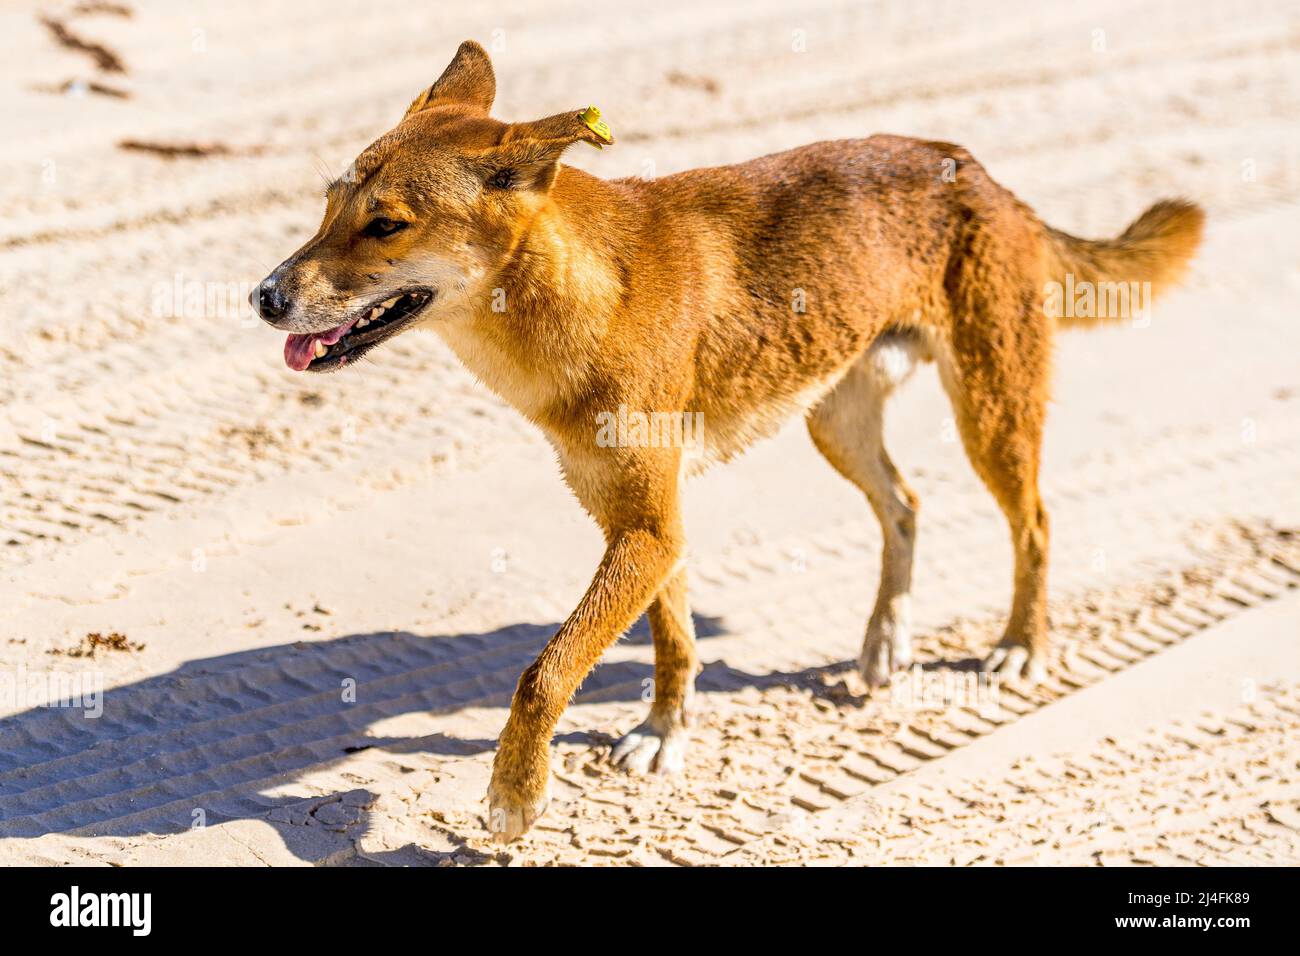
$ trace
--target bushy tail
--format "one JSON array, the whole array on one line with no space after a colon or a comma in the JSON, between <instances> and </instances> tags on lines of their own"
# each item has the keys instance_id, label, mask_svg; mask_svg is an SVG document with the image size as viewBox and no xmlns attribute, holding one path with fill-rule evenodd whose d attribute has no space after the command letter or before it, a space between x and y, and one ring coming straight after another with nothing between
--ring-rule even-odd
<instances>
[{"instance_id":1,"label":"bushy tail","mask_svg":"<svg viewBox=\"0 0 1300 956\"><path fill-rule=\"evenodd\" d=\"M1205 215L1200 207L1186 199L1161 200L1151 206L1117 238L1108 240L1083 240L1048 227L1050 250L1055 260L1050 279L1066 288L1076 288L1083 282L1091 283L1098 297L1101 283L1149 283L1152 295L1158 295L1180 278L1201 241ZM1057 318L1060 324L1067 327L1091 326L1126 317L1112 314L1103 309L1072 309L1068 302Z\"/></svg>"}]
</instances>

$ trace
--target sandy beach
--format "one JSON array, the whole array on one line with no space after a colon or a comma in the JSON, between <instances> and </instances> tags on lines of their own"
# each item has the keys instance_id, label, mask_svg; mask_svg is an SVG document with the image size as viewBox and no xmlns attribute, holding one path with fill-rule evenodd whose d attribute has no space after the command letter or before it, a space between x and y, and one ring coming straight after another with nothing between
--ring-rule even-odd
<instances>
[{"instance_id":1,"label":"sandy beach","mask_svg":"<svg viewBox=\"0 0 1300 956\"><path fill-rule=\"evenodd\" d=\"M0 9L6 127L0 159L0 864L464 865L1300 864L1300 149L1300 11L1291 0L1089 0L1088 4L775 2L457 5L348 2L11 4ZM881 533L865 501L816 454L800 422L688 486L691 593L703 664L693 747L680 777L630 777L609 765L609 746L641 720L653 656L644 620L609 651L563 718L554 746L554 802L534 830L505 848L486 839L484 791L515 681L580 597L601 554L601 534L569 494L543 435L479 384L433 334L407 334L338 376L301 376L284 367L283 338L250 314L249 288L317 229L324 183L397 119L467 37L491 50L499 83L495 116L523 120L596 103L619 137L612 150L572 149L565 160L603 177L653 176L749 158L813 141L889 132L960 143L1051 225L1088 238L1115 235L1155 199L1186 195L1208 211L1207 239L1187 281L1138 322L1060 335L1041 482L1053 527L1048 681L1036 687L980 683L973 667L1003 628L1012 574L1005 520L967 463L932 365L919 369L887 415L890 452L921 497L914 595L919 670L869 695L854 666L879 576ZM84 691L80 707L45 706L70 686Z\"/></svg>"}]
</instances>

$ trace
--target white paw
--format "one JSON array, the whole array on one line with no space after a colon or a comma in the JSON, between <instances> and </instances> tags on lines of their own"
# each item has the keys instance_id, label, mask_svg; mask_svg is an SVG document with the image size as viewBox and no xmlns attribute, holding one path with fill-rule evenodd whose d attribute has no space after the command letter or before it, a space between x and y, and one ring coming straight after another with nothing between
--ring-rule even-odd
<instances>
[{"instance_id":1,"label":"white paw","mask_svg":"<svg viewBox=\"0 0 1300 956\"><path fill-rule=\"evenodd\" d=\"M912 665L912 655L910 635L899 628L873 628L869 631L859 659L859 669L863 679L869 687L881 687L889 684L894 673L907 670Z\"/></svg>"},{"instance_id":2,"label":"white paw","mask_svg":"<svg viewBox=\"0 0 1300 956\"><path fill-rule=\"evenodd\" d=\"M488 792L489 811L488 816L488 828L494 840L500 843L512 842L528 830L545 811L550 801L549 787L540 797L530 800L507 794L493 783Z\"/></svg>"},{"instance_id":3,"label":"white paw","mask_svg":"<svg viewBox=\"0 0 1300 956\"><path fill-rule=\"evenodd\" d=\"M1001 678L1014 680L1021 679L1031 684L1037 684L1046 679L1046 669L1040 658L1032 654L1029 649L1017 643L1002 642L997 645L984 660L981 667L982 672L996 674Z\"/></svg>"},{"instance_id":4,"label":"white paw","mask_svg":"<svg viewBox=\"0 0 1300 956\"><path fill-rule=\"evenodd\" d=\"M633 774L657 773L666 775L676 773L684 767L687 738L686 731L680 728L660 730L648 719L621 739L612 750L611 759L614 764Z\"/></svg>"}]
</instances>

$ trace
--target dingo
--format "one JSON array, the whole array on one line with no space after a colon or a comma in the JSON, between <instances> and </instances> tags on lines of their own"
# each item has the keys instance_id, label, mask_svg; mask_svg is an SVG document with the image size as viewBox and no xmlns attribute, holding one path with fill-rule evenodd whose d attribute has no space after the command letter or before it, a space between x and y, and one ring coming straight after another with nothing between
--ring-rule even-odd
<instances>
[{"instance_id":1,"label":"dingo","mask_svg":"<svg viewBox=\"0 0 1300 956\"><path fill-rule=\"evenodd\" d=\"M609 145L614 139L591 108L518 124L491 118L496 79L484 48L466 41L437 82L416 98L397 127L374 142L330 189L320 230L254 290L253 302L264 321L289 333L284 358L292 370L334 371L409 328L436 331L474 375L546 432L572 490L605 531L607 550L583 599L520 679L499 743L490 788L490 828L504 841L525 832L547 805L550 739L562 710L606 649L648 609L655 653L655 695L647 719L613 748L614 761L634 771L670 771L682 764L697 658L687 598L680 496L684 473L730 457L792 415L804 414L814 442L833 467L863 491L883 528L883 572L859 662L866 682L878 686L911 662L910 585L917 500L882 446L882 406L918 359L936 362L969 458L1007 516L1016 558L1010 621L984 666L1010 678L1040 676L1045 652L1048 524L1037 486L1054 328L1116 317L1049 314L1043 307L1047 283L1151 282L1158 292L1178 277L1199 243L1204 213L1178 199L1154 204L1116 240L1086 241L1047 227L960 147L893 136L820 143L735 165L646 180L605 181L558 163L574 142ZM678 442L600 441L601 420L623 408L649 415L700 416L703 454L687 454Z\"/></svg>"}]
</instances>

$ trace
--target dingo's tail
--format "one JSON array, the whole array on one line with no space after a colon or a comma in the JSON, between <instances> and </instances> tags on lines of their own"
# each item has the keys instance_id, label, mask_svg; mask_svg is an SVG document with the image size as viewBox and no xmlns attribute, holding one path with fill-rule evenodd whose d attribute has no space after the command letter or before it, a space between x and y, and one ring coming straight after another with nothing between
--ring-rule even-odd
<instances>
[{"instance_id":1,"label":"dingo's tail","mask_svg":"<svg viewBox=\"0 0 1300 956\"><path fill-rule=\"evenodd\" d=\"M1201 240L1205 215L1200 207L1186 199L1161 200L1151 206L1117 238L1108 240L1083 240L1047 226L1049 249L1055 260L1051 267L1050 279L1068 288L1091 282L1093 294L1100 300L1100 283L1113 283L1128 286L1133 283L1150 283L1150 291L1157 296L1180 278ZM1058 320L1064 327L1085 327L1128 317L1096 309L1075 310L1067 307L1059 313Z\"/></svg>"}]
</instances>

